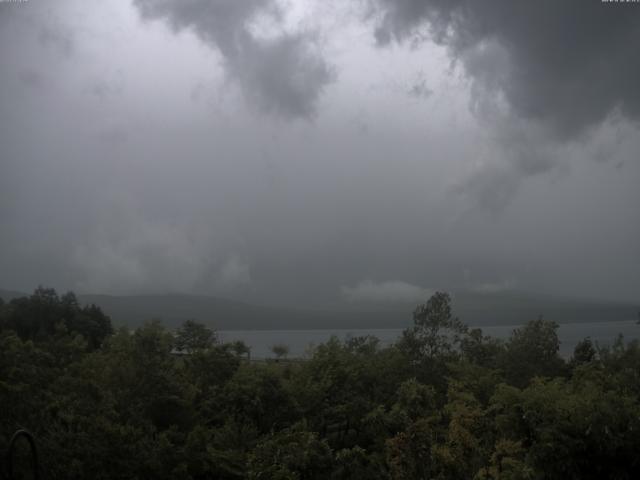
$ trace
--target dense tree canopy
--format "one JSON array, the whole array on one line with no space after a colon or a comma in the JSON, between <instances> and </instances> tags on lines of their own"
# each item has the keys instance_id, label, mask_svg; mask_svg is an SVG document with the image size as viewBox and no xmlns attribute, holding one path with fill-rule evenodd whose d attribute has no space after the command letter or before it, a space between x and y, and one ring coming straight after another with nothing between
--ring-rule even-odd
<instances>
[{"instance_id":1,"label":"dense tree canopy","mask_svg":"<svg viewBox=\"0 0 640 480\"><path fill-rule=\"evenodd\" d=\"M0 451L6 448L10 436L18 427L32 430L41 450L41 467L47 478L84 479L411 479L634 479L640 476L640 343L619 340L610 348L600 348L586 338L567 362L558 353L557 324L543 319L533 320L502 341L484 336L480 330L470 330L453 316L450 296L440 292L416 309L413 325L396 344L382 348L375 337L328 340L304 360L250 361L246 344L221 344L213 332L192 319L173 333L154 320L133 331L123 328L113 331L108 318L95 306L80 306L72 293L58 296L53 290L38 288L32 296L0 303Z\"/></svg>"},{"instance_id":2,"label":"dense tree canopy","mask_svg":"<svg viewBox=\"0 0 640 480\"><path fill-rule=\"evenodd\" d=\"M182 326L177 329L174 342L175 348L181 352L190 354L195 352L209 349L216 342L216 336L215 332L206 326L191 319L184 321Z\"/></svg>"},{"instance_id":3,"label":"dense tree canopy","mask_svg":"<svg viewBox=\"0 0 640 480\"><path fill-rule=\"evenodd\" d=\"M13 330L23 340L36 340L50 336L60 328L65 328L72 334L78 334L84 337L91 349L97 348L106 337L112 333L111 320L95 305L81 307L78 302L76 296L71 292L58 296L54 289L38 287L30 297L17 298L4 305L0 304L2 311L0 317L0 328Z\"/></svg>"}]
</instances>

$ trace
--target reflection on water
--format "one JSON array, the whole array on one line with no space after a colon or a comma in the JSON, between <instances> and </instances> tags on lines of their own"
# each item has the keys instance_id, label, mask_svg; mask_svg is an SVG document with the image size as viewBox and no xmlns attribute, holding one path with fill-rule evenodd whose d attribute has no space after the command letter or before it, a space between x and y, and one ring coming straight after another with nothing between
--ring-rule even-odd
<instances>
[{"instance_id":1,"label":"reflection on water","mask_svg":"<svg viewBox=\"0 0 640 480\"><path fill-rule=\"evenodd\" d=\"M244 341L251 349L252 358L268 358L274 356L271 350L272 345L285 344L290 348L289 357L303 357L308 354L310 347L325 342L334 335L343 340L350 337L372 335L380 339L382 345L388 345L394 342L402 334L402 329L335 329L331 330L262 330L240 331L219 331L220 340L225 342L240 340ZM560 351L563 356L570 356L576 344L581 340L588 336L595 342L602 346L611 344L620 333L627 340L640 338L640 326L633 320L628 321L581 323L563 324L559 326L558 334L561 342ZM484 334L499 338L507 338L517 325L509 326L490 326L482 328Z\"/></svg>"}]
</instances>

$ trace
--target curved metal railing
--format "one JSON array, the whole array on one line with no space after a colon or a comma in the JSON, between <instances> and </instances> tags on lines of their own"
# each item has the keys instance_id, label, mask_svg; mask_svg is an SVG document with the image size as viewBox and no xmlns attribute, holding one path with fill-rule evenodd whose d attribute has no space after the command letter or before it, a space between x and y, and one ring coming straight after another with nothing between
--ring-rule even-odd
<instances>
[{"instance_id":1,"label":"curved metal railing","mask_svg":"<svg viewBox=\"0 0 640 480\"><path fill-rule=\"evenodd\" d=\"M8 480L14 480L14 454L17 442L20 437L24 437L30 445L31 455L32 478L38 480L40 479L39 472L38 455L35 440L32 434L26 430L22 429L14 433L9 443L6 458L6 471L0 471L1 478Z\"/></svg>"}]
</instances>

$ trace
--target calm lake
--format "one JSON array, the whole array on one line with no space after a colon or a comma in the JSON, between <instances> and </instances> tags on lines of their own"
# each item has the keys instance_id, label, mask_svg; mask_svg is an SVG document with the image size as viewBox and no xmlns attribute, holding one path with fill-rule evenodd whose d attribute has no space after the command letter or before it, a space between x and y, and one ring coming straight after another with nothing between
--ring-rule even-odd
<instances>
[{"instance_id":1,"label":"calm lake","mask_svg":"<svg viewBox=\"0 0 640 480\"><path fill-rule=\"evenodd\" d=\"M270 347L277 344L283 344L288 346L290 350L289 357L305 357L313 346L325 342L332 336L336 336L342 340L352 337L370 335L377 336L383 345L388 345L396 341L402 333L402 329L339 329L337 330L278 330L222 331L218 332L220 339L224 342L243 340L251 349L251 357L257 359L274 357ZM601 346L610 345L620 333L627 341L633 339L640 338L640 326L633 320L628 321L581 323L561 324L558 330L558 335L561 343L560 351L563 356L570 356L576 344L581 340L588 336ZM507 338L518 325L496 326L481 327L484 334L499 338Z\"/></svg>"}]
</instances>

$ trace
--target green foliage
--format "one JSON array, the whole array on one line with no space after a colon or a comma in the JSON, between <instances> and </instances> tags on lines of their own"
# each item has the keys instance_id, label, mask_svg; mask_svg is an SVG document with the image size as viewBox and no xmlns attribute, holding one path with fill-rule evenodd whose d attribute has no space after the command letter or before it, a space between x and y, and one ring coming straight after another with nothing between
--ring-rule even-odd
<instances>
[{"instance_id":1,"label":"green foliage","mask_svg":"<svg viewBox=\"0 0 640 480\"><path fill-rule=\"evenodd\" d=\"M178 351L190 354L195 352L209 349L215 344L217 340L215 332L206 326L194 320L186 320L181 327L177 329L174 342L174 346Z\"/></svg>"},{"instance_id":2,"label":"green foliage","mask_svg":"<svg viewBox=\"0 0 640 480\"><path fill-rule=\"evenodd\" d=\"M474 477L474 480L528 480L536 478L534 470L525 463L524 456L526 449L522 447L521 442L504 439L500 439L496 443L494 450L490 458L490 464L481 468Z\"/></svg>"},{"instance_id":3,"label":"green foliage","mask_svg":"<svg viewBox=\"0 0 640 480\"><path fill-rule=\"evenodd\" d=\"M381 459L373 455L368 454L366 450L357 445L352 448L344 449L336 452L335 456L334 467L330 478L333 480L375 480L387 478L385 468Z\"/></svg>"},{"instance_id":4,"label":"green foliage","mask_svg":"<svg viewBox=\"0 0 640 480\"><path fill-rule=\"evenodd\" d=\"M112 332L111 320L96 305L90 305L81 307L73 293L69 292L59 297L54 289L38 287L30 297L16 298L2 306L2 315L0 315L0 330L11 330L15 332L24 340L42 341L48 339L62 324L69 332L82 335L91 349L96 349Z\"/></svg>"},{"instance_id":5,"label":"green foliage","mask_svg":"<svg viewBox=\"0 0 640 480\"><path fill-rule=\"evenodd\" d=\"M249 458L248 472L247 479L284 480L321 480L327 478L331 470L333 458L331 449L325 441L318 438L317 434L305 430L304 425L298 425L293 428L270 434L259 443Z\"/></svg>"},{"instance_id":6,"label":"green foliage","mask_svg":"<svg viewBox=\"0 0 640 480\"><path fill-rule=\"evenodd\" d=\"M506 346L506 350L502 360L502 365L509 383L521 387L525 387L533 377L538 376L552 377L563 375L566 371L564 360L559 355L559 342L557 334L558 323L540 318L529 322L522 328L514 330Z\"/></svg>"},{"instance_id":7,"label":"green foliage","mask_svg":"<svg viewBox=\"0 0 640 480\"><path fill-rule=\"evenodd\" d=\"M235 341L229 344L228 344L230 349L239 357L246 355L247 359L250 360L250 347L246 345L243 341Z\"/></svg>"},{"instance_id":8,"label":"green foliage","mask_svg":"<svg viewBox=\"0 0 640 480\"><path fill-rule=\"evenodd\" d=\"M484 336L481 329L477 328L476 329L468 330L464 336L460 339L460 347L463 357L474 364L492 368L498 368L500 359L504 352L505 348L504 344L501 340L492 338L488 336Z\"/></svg>"},{"instance_id":9,"label":"green foliage","mask_svg":"<svg viewBox=\"0 0 640 480\"><path fill-rule=\"evenodd\" d=\"M296 402L286 389L284 380L280 371L269 365L249 365L245 364L240 367L225 385L221 393L224 403L226 414L239 423L248 423L254 426L261 433L266 433L275 428L281 428L288 427L297 420L297 407Z\"/></svg>"},{"instance_id":10,"label":"green foliage","mask_svg":"<svg viewBox=\"0 0 640 480\"><path fill-rule=\"evenodd\" d=\"M639 472L638 442L640 438L640 410L637 397L621 395L617 392L598 388L593 383L579 380L569 381L559 378L551 380L537 380L524 390L501 388L496 394L493 404L499 435L521 443L526 449L525 461L533 471L544 471L551 478L595 479L600 478L634 478L632 472Z\"/></svg>"},{"instance_id":11,"label":"green foliage","mask_svg":"<svg viewBox=\"0 0 640 480\"><path fill-rule=\"evenodd\" d=\"M618 388L621 393L640 396L640 341L634 340L626 344L621 335L611 347L598 349L598 355L601 364L608 376L609 380L609 385L613 388Z\"/></svg>"},{"instance_id":12,"label":"green foliage","mask_svg":"<svg viewBox=\"0 0 640 480\"><path fill-rule=\"evenodd\" d=\"M413 326L397 344L383 348L375 337L334 338L315 348L308 360L250 362L246 345L218 343L212 330L189 320L176 332L169 331L158 321L150 321L133 331L124 328L112 333L106 317L96 309L79 306L72 293L58 297L54 291L40 288L30 297L0 304L0 450L7 447L8 435L20 427L33 431L39 444L43 469L50 479L328 479L332 480L427 479L521 480L526 479L632 479L640 477L640 342L619 340L609 348L594 347L588 338L577 346L570 363L558 356L557 324L538 319L515 331L509 341L501 342L468 329L452 316L450 296L440 293L416 309Z\"/></svg>"},{"instance_id":13,"label":"green foliage","mask_svg":"<svg viewBox=\"0 0 640 480\"><path fill-rule=\"evenodd\" d=\"M571 363L574 367L576 366L588 364L594 361L596 357L597 352L589 337L587 337L581 341L575 346L572 358L571 359Z\"/></svg>"},{"instance_id":14,"label":"green foliage","mask_svg":"<svg viewBox=\"0 0 640 480\"><path fill-rule=\"evenodd\" d=\"M452 355L468 329L459 319L452 316L451 298L448 293L437 292L424 304L418 305L413 313L414 327L405 332L404 340L408 348L414 356L419 357L435 358Z\"/></svg>"},{"instance_id":15,"label":"green foliage","mask_svg":"<svg viewBox=\"0 0 640 480\"><path fill-rule=\"evenodd\" d=\"M288 346L284 344L276 344L271 347L271 351L273 352L277 359L279 359L286 358L288 355L290 350Z\"/></svg>"}]
</instances>

